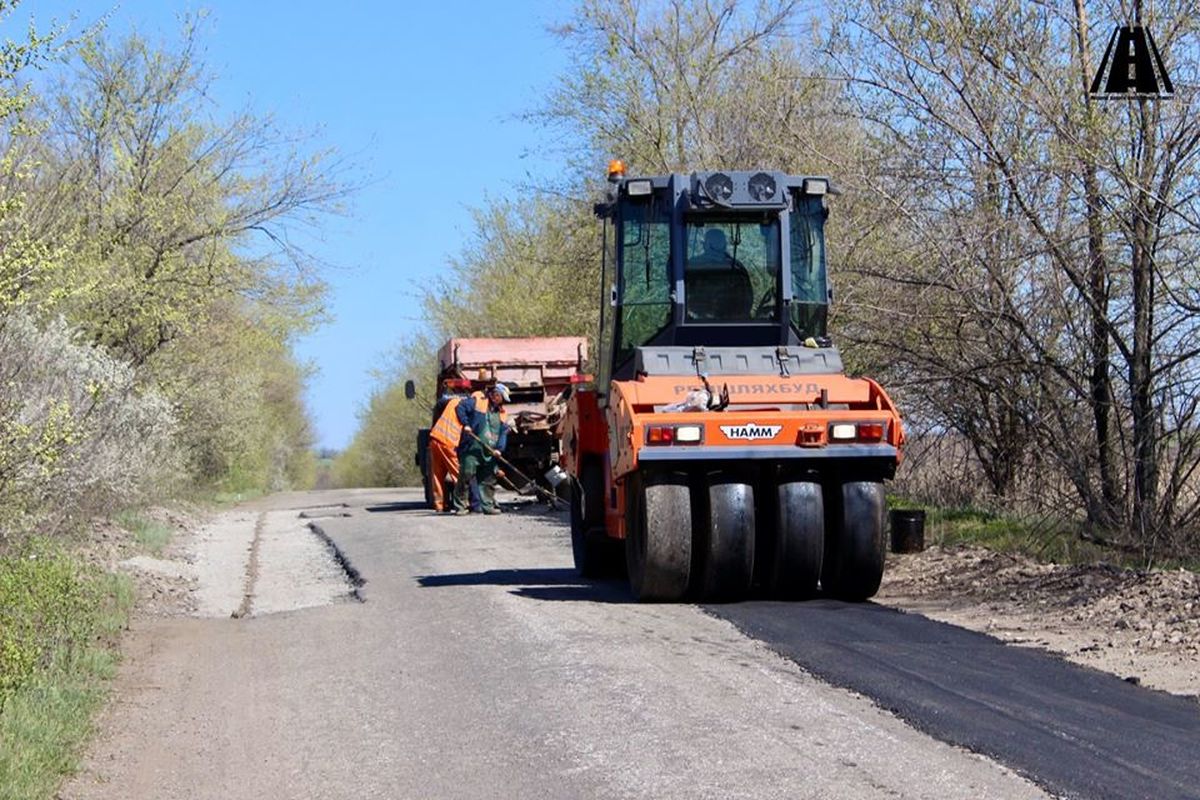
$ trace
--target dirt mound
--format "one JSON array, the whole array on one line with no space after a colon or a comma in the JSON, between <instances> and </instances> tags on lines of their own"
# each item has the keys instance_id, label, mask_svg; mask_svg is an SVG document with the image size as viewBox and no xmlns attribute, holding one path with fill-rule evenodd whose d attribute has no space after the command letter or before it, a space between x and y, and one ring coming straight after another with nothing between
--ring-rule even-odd
<instances>
[{"instance_id":1,"label":"dirt mound","mask_svg":"<svg viewBox=\"0 0 1200 800\"><path fill-rule=\"evenodd\" d=\"M153 507L138 512L142 517L165 526L172 532L170 538L154 558L147 554L144 546L138 544L133 533L112 520L101 518L92 520L76 546L85 559L110 571L120 571L130 576L135 586L136 614L150 616L177 616L190 613L194 606L192 597L196 581L190 570L191 561L186 544L192 532L200 526L204 516L199 510L175 508Z\"/></svg>"}]
</instances>

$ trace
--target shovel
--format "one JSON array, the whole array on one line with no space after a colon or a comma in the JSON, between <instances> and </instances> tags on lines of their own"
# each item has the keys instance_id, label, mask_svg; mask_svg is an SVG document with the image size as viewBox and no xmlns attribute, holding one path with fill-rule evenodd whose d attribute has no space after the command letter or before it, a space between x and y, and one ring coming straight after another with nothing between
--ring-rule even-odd
<instances>
[{"instance_id":1,"label":"shovel","mask_svg":"<svg viewBox=\"0 0 1200 800\"><path fill-rule=\"evenodd\" d=\"M548 500L552 506L557 507L558 497L540 486L532 479L526 476L497 451L480 438L470 427L464 426L463 430L482 445L484 449L502 465L524 483L519 487L510 482L508 486L522 496L536 495L541 496Z\"/></svg>"}]
</instances>

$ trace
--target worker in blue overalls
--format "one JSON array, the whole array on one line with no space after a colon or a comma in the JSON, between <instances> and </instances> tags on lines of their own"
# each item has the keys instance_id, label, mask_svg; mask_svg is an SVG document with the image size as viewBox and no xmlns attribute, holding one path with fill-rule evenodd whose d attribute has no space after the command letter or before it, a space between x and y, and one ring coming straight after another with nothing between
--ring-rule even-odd
<instances>
[{"instance_id":1,"label":"worker in blue overalls","mask_svg":"<svg viewBox=\"0 0 1200 800\"><path fill-rule=\"evenodd\" d=\"M469 484L473 478L479 485L482 512L486 514L501 514L495 499L498 466L496 456L505 450L508 429L504 405L510 401L508 386L498 383L485 390L486 403L483 409L469 402L459 402L456 412L463 429L458 448L460 472L454 495L455 513L461 515L469 513L467 504Z\"/></svg>"}]
</instances>

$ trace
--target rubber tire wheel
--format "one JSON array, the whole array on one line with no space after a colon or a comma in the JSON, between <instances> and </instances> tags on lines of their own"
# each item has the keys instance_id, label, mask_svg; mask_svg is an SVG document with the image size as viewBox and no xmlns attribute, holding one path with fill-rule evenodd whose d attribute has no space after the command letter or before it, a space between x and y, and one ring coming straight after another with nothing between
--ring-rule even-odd
<instances>
[{"instance_id":1,"label":"rubber tire wheel","mask_svg":"<svg viewBox=\"0 0 1200 800\"><path fill-rule=\"evenodd\" d=\"M699 532L704 545L699 590L701 599L707 601L739 600L748 593L752 582L755 550L755 503L753 486L742 477L731 473L719 472L708 475L706 479L708 500L703 528Z\"/></svg>"},{"instance_id":2,"label":"rubber tire wheel","mask_svg":"<svg viewBox=\"0 0 1200 800\"><path fill-rule=\"evenodd\" d=\"M570 517L572 550L575 567L580 576L587 578L604 577L614 572L617 550L605 534L604 479L601 466L590 460L584 460L578 480L570 480Z\"/></svg>"},{"instance_id":3,"label":"rubber tire wheel","mask_svg":"<svg viewBox=\"0 0 1200 800\"><path fill-rule=\"evenodd\" d=\"M832 525L827 527L825 554L821 578L823 591L835 597L852 602L861 602L873 596L878 590L882 579L886 553L886 497L882 483L876 482L847 482L833 488L838 502Z\"/></svg>"},{"instance_id":4,"label":"rubber tire wheel","mask_svg":"<svg viewBox=\"0 0 1200 800\"><path fill-rule=\"evenodd\" d=\"M625 556L630 587L634 598L640 602L680 600L687 591L691 574L692 548L692 521L690 493L686 474L668 472L641 476L630 475L627 492Z\"/></svg>"},{"instance_id":5,"label":"rubber tire wheel","mask_svg":"<svg viewBox=\"0 0 1200 800\"><path fill-rule=\"evenodd\" d=\"M809 481L786 481L776 487L776 533L769 585L770 595L778 599L791 600L810 598L817 593L825 545L825 506L821 484Z\"/></svg>"}]
</instances>

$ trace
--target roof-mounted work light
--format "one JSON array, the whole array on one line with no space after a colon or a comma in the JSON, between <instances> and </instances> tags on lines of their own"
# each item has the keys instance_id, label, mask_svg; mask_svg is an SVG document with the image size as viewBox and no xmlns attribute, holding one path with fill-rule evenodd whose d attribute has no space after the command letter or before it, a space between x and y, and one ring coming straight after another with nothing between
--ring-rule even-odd
<instances>
[{"instance_id":1,"label":"roof-mounted work light","mask_svg":"<svg viewBox=\"0 0 1200 800\"><path fill-rule=\"evenodd\" d=\"M649 196L652 192L652 182L647 179L629 180L625 185L627 195L631 197L644 196Z\"/></svg>"},{"instance_id":2,"label":"roof-mounted work light","mask_svg":"<svg viewBox=\"0 0 1200 800\"><path fill-rule=\"evenodd\" d=\"M829 184L828 180L822 179L804 179L802 186L802 190L804 194L815 195L826 195L829 191Z\"/></svg>"}]
</instances>

